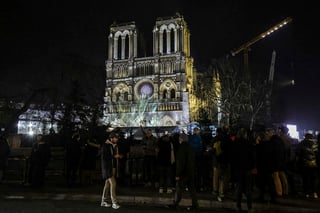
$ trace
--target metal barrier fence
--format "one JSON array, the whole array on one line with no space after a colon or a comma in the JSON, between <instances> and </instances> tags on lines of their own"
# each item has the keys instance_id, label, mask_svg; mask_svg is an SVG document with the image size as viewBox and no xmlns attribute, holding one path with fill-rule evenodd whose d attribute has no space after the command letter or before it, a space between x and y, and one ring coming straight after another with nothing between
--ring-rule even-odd
<instances>
[{"instance_id":1,"label":"metal barrier fence","mask_svg":"<svg viewBox=\"0 0 320 213\"><path fill-rule=\"evenodd\" d=\"M131 146L129 152L125 161L124 160L121 170L122 176L121 178L128 184L133 185L137 185L144 184L144 161L142 147L140 146ZM8 159L8 165L6 170L5 179L8 180L18 181L22 183L26 183L28 179L29 165L29 158L31 151L31 147L23 147L19 148L11 149L11 153ZM46 178L49 179L55 176L65 177L66 172L65 169L65 149L62 147L51 147L51 158L49 162L48 166L46 170ZM97 157L96 161L96 167L95 171L91 171L93 176L93 180L101 180L101 162L100 157ZM81 175L81 168L79 168L79 178Z\"/></svg>"},{"instance_id":2,"label":"metal barrier fence","mask_svg":"<svg viewBox=\"0 0 320 213\"><path fill-rule=\"evenodd\" d=\"M23 156L9 156L8 161L8 165L6 170L5 179L8 180L16 180L22 182L20 183L26 182L27 178L28 170L28 157L21 155Z\"/></svg>"}]
</instances>

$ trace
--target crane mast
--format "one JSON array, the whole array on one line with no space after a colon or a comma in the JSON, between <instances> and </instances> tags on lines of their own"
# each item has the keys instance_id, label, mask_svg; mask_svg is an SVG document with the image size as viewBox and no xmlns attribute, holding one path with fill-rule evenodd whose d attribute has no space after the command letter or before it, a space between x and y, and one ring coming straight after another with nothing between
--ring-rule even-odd
<instances>
[{"instance_id":1,"label":"crane mast","mask_svg":"<svg viewBox=\"0 0 320 213\"><path fill-rule=\"evenodd\" d=\"M274 50L273 49L271 63L269 73L268 84L272 87L274 76L274 69L275 63L276 51Z\"/></svg>"},{"instance_id":2,"label":"crane mast","mask_svg":"<svg viewBox=\"0 0 320 213\"><path fill-rule=\"evenodd\" d=\"M270 67L268 80L267 83L267 88L266 99L265 104L266 102L266 107L267 123L270 124L271 120L272 113L271 112L271 100L274 75L275 60L276 56L276 52L274 49L272 53L271 63Z\"/></svg>"},{"instance_id":3,"label":"crane mast","mask_svg":"<svg viewBox=\"0 0 320 213\"><path fill-rule=\"evenodd\" d=\"M249 86L248 89L248 93L251 97L251 75L249 71L249 65L248 54L250 47L259 41L270 35L274 32L283 27L292 21L292 18L288 17L284 19L284 20L270 28L266 31L260 34L247 42L243 44L238 48L231 51L231 55L234 56L239 53L243 51L244 61L244 79L248 82ZM265 98L267 109L267 119L268 119L267 123L271 122L271 98L273 79L274 72L275 54L276 56L275 50L272 55L271 68L270 66L269 78L267 84L268 90L266 94L266 100ZM248 103L251 107L251 115L253 115L254 114L252 105L252 101L249 97ZM251 116L250 123L250 129L252 129L254 120L254 116Z\"/></svg>"}]
</instances>

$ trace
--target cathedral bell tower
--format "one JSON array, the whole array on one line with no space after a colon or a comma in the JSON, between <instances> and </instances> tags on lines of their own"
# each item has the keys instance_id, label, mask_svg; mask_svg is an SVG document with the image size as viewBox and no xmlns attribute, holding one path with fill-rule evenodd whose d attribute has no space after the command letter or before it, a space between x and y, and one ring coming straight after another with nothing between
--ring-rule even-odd
<instances>
[{"instance_id":1,"label":"cathedral bell tower","mask_svg":"<svg viewBox=\"0 0 320 213\"><path fill-rule=\"evenodd\" d=\"M108 39L108 58L106 62L106 84L104 101L105 105L104 117L106 122L114 126L127 127L136 127L143 126L154 127L184 125L188 125L190 116L189 100L192 96L193 60L190 56L190 34L186 23L181 15L177 14L175 17L158 18L153 29L153 55L148 57L138 57L138 32L135 22L131 22L122 24L111 24Z\"/></svg>"}]
</instances>

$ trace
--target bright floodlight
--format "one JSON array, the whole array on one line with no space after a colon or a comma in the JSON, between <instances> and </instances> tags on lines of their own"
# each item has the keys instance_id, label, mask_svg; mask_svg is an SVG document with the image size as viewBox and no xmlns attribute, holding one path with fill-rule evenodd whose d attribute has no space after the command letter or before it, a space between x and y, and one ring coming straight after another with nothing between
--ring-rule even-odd
<instances>
[{"instance_id":1,"label":"bright floodlight","mask_svg":"<svg viewBox=\"0 0 320 213\"><path fill-rule=\"evenodd\" d=\"M289 134L292 138L299 139L299 132L297 131L297 127L296 125L288 124L286 125L289 130Z\"/></svg>"}]
</instances>

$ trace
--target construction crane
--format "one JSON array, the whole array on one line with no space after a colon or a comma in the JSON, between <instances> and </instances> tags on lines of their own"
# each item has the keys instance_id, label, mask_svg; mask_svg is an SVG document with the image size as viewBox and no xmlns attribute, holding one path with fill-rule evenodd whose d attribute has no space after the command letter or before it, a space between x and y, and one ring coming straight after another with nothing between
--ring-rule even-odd
<instances>
[{"instance_id":1,"label":"construction crane","mask_svg":"<svg viewBox=\"0 0 320 213\"><path fill-rule=\"evenodd\" d=\"M234 50L231 51L231 55L234 56L242 51L243 51L244 55L244 69L247 74L248 72L248 53L250 46L251 46L260 40L264 39L265 37L270 35L274 32L283 27L292 21L292 17L288 17L284 19L284 20L277 24L272 27L266 31L257 36L249 41L245 43L238 48Z\"/></svg>"},{"instance_id":2,"label":"construction crane","mask_svg":"<svg viewBox=\"0 0 320 213\"><path fill-rule=\"evenodd\" d=\"M269 73L268 83L272 88L273 83L274 75L275 59L276 55L276 51L274 50L273 50L272 55L270 68Z\"/></svg>"},{"instance_id":3,"label":"construction crane","mask_svg":"<svg viewBox=\"0 0 320 213\"><path fill-rule=\"evenodd\" d=\"M274 75L275 60L276 56L276 52L277 51L273 50L272 55L270 67L268 80L267 83L267 88L268 90L266 94L266 109L267 119L267 123L270 123L271 121L271 115L272 117L271 110L271 99Z\"/></svg>"},{"instance_id":4,"label":"construction crane","mask_svg":"<svg viewBox=\"0 0 320 213\"><path fill-rule=\"evenodd\" d=\"M286 25L292 21L292 18L288 17L287 18L272 27L266 31L255 37L249 41L243 44L238 48L234 50L231 51L231 55L234 56L239 53L243 51L244 61L244 77L247 81L249 85L248 90L248 94L251 94L251 75L249 71L248 54L249 50L252 45L270 35L274 32L278 30ZM271 93L270 86L271 86L273 82L274 68L275 52L273 53L269 76L268 83L269 90L266 95L267 109L267 113L268 121L266 122L270 122L271 118L271 102L270 104L271 98L270 100ZM251 98L249 98L248 103L251 107L250 129L253 129L254 111Z\"/></svg>"}]
</instances>

